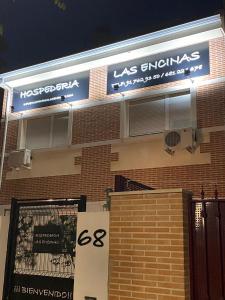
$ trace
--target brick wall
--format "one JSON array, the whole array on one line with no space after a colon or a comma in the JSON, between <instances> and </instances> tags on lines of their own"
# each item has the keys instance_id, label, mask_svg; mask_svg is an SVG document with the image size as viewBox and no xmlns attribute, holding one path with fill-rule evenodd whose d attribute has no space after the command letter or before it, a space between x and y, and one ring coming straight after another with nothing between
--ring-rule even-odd
<instances>
[{"instance_id":1,"label":"brick wall","mask_svg":"<svg viewBox=\"0 0 225 300\"><path fill-rule=\"evenodd\" d=\"M18 121L11 121L8 123L7 136L6 151L8 152L17 148L17 144L18 126ZM2 146L4 133L5 127L3 122L0 131L0 144L2 148Z\"/></svg>"},{"instance_id":2,"label":"brick wall","mask_svg":"<svg viewBox=\"0 0 225 300\"><path fill-rule=\"evenodd\" d=\"M58 176L40 177L20 179L10 180L5 180L2 189L4 190L1 194L1 203L8 203L11 197L29 199L71 197L76 197L82 194L87 196L89 201L97 201L105 199L105 188L113 186L113 177L110 171L110 164L111 158L110 145L107 146L98 146L89 148L85 148L82 150L81 167L81 175L70 175Z\"/></svg>"},{"instance_id":3,"label":"brick wall","mask_svg":"<svg viewBox=\"0 0 225 300\"><path fill-rule=\"evenodd\" d=\"M110 258L109 281L109 300L139 300L143 299L168 300L186 300L190 299L189 277L189 271L188 262L189 258L188 249L188 243L187 204L190 194L184 193L180 190L172 191L139 192L113 193L111 200L110 227Z\"/></svg>"},{"instance_id":4,"label":"brick wall","mask_svg":"<svg viewBox=\"0 0 225 300\"><path fill-rule=\"evenodd\" d=\"M211 164L201 165L180 166L176 167L153 168L130 170L123 170L116 172L110 172L110 164L114 159L118 159L117 155L111 155L111 146L107 145L83 148L81 157L79 161L81 165L81 175L54 176L48 177L11 180L3 181L3 191L1 194L1 202L8 202L11 197L25 198L72 197L82 194L86 194L90 201L96 201L105 199L105 189L114 185L114 175L122 175L147 185L149 185L157 189L162 188L174 188L181 187L193 191L195 197L200 197L201 187L203 185L207 197L214 197L215 184L217 186L220 198L225 196L225 176L224 172L225 168L225 131L215 132L210 134L210 143L203 144L202 151L206 151L211 153Z\"/></svg>"},{"instance_id":5,"label":"brick wall","mask_svg":"<svg viewBox=\"0 0 225 300\"><path fill-rule=\"evenodd\" d=\"M218 126L223 126L225 123L225 83L216 83L218 84L213 84L200 87L197 90L197 124L198 128L204 128Z\"/></svg>"},{"instance_id":6,"label":"brick wall","mask_svg":"<svg viewBox=\"0 0 225 300\"><path fill-rule=\"evenodd\" d=\"M110 104L108 105L102 105L97 107L93 107L86 109L79 110L74 112L73 135L73 139L72 144L79 144L91 142L102 141L109 140L118 139L120 135L119 131L120 129L120 104Z\"/></svg>"},{"instance_id":7,"label":"brick wall","mask_svg":"<svg viewBox=\"0 0 225 300\"><path fill-rule=\"evenodd\" d=\"M225 131L221 129L220 131L210 133L210 141L200 145L201 151L210 153L211 157L211 164L173 167L153 168L149 169L123 170L119 172L110 172L110 164L112 160L118 159L118 155L112 158L111 151L111 144L92 147L87 145L82 150L82 155L76 163L81 165L81 175L54 176L38 178L11 180L3 181L2 190L0 194L0 203L8 203L12 196L20 198L65 197L76 196L82 193L87 195L89 200L95 201L105 199L104 190L109 187L113 187L113 177L117 174L123 175L132 179L157 188L182 187L193 191L196 197L200 195L201 185L203 184L208 197L213 196L215 185L218 184L219 195L225 197L225 159L224 155L225 143ZM78 144L100 142L106 142L109 140L118 139L120 135L120 106L117 102L113 104L105 105L87 108L74 111L74 118L72 144ZM197 119L199 128L207 128L225 125L225 83L216 83L208 85L199 86L197 90ZM211 75L203 78L210 79L220 77L225 75L225 47L224 38L219 38L210 41L210 55ZM97 99L110 99L118 95L106 96L106 79L107 67L96 68L90 71L90 98L93 102ZM7 141L7 151L15 149L17 141L18 121L11 121L9 125ZM143 90L160 89L180 84L180 81L152 87L149 87ZM143 89L128 92L127 94L139 94ZM1 137L3 134L3 126L1 132Z\"/></svg>"},{"instance_id":8,"label":"brick wall","mask_svg":"<svg viewBox=\"0 0 225 300\"><path fill-rule=\"evenodd\" d=\"M155 188L160 188L181 187L185 189L193 191L195 197L200 197L201 187L203 185L205 191L206 197L214 197L215 187L217 185L220 197L225 197L225 153L223 149L225 149L225 130L221 131L210 133L210 143L207 143L207 148L204 150L211 154L211 164L170 167L130 170L126 170L118 172L113 172L114 175L118 174L132 179Z\"/></svg>"},{"instance_id":9,"label":"brick wall","mask_svg":"<svg viewBox=\"0 0 225 300\"><path fill-rule=\"evenodd\" d=\"M107 67L105 66L103 67L102 67L90 70L90 81L89 94L89 98L95 100L104 99L104 98L106 94L106 79Z\"/></svg>"}]
</instances>

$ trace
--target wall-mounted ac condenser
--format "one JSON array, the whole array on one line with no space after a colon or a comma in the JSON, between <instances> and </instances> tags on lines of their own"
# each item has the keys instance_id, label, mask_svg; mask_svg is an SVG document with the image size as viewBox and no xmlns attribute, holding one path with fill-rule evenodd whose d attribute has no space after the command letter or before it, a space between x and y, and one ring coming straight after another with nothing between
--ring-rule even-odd
<instances>
[{"instance_id":1,"label":"wall-mounted ac condenser","mask_svg":"<svg viewBox=\"0 0 225 300\"><path fill-rule=\"evenodd\" d=\"M165 131L164 136L164 148L167 152L171 154L175 152L178 149L185 149L190 152L193 153L196 148L197 144L197 140L196 129L190 128L186 128L182 129Z\"/></svg>"},{"instance_id":2,"label":"wall-mounted ac condenser","mask_svg":"<svg viewBox=\"0 0 225 300\"><path fill-rule=\"evenodd\" d=\"M24 149L20 150L12 151L9 155L8 160L8 164L9 168L15 169L24 168L31 168L31 150L27 149Z\"/></svg>"}]
</instances>

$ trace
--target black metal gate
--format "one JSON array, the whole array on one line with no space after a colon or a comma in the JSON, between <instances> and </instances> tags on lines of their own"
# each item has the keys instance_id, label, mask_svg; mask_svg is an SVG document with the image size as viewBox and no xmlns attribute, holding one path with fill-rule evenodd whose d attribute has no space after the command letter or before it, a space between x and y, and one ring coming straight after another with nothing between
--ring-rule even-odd
<instances>
[{"instance_id":1,"label":"black metal gate","mask_svg":"<svg viewBox=\"0 0 225 300\"><path fill-rule=\"evenodd\" d=\"M77 199L34 200L20 200L12 199L9 231L3 295L3 300L22 300L31 298L35 300L50 299L59 299L72 300L76 254L76 232L77 212L86 211L86 197L82 196Z\"/></svg>"},{"instance_id":2,"label":"black metal gate","mask_svg":"<svg viewBox=\"0 0 225 300\"><path fill-rule=\"evenodd\" d=\"M190 246L191 270L192 300L225 300L225 200L211 199L213 200L197 200L191 202L190 211Z\"/></svg>"}]
</instances>

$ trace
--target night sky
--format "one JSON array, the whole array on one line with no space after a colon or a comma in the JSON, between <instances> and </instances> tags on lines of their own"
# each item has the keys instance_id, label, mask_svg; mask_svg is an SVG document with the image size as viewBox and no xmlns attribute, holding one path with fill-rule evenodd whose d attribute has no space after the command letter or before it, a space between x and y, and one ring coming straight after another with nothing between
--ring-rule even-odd
<instances>
[{"instance_id":1,"label":"night sky","mask_svg":"<svg viewBox=\"0 0 225 300\"><path fill-rule=\"evenodd\" d=\"M0 73L16 69L72 54L136 36L203 17L209 16L218 13L223 5L223 0L161 0L155 1L149 0L0 0L0 24L2 24L4 30L3 39L0 39ZM62 10L55 3L58 1L64 1L67 10Z\"/></svg>"}]
</instances>

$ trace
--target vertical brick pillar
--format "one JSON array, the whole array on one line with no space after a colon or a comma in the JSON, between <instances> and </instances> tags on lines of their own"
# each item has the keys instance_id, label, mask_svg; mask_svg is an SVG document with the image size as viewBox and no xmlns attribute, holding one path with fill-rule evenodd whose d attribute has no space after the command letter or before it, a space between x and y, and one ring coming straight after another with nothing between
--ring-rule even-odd
<instances>
[{"instance_id":1,"label":"vertical brick pillar","mask_svg":"<svg viewBox=\"0 0 225 300\"><path fill-rule=\"evenodd\" d=\"M142 191L118 193L112 193L110 224L110 245L109 290L109 300L139 300L143 299L170 300L186 300L190 299L189 279L188 224L187 204L191 194L180 189L172 189L170 190Z\"/></svg>"},{"instance_id":2,"label":"vertical brick pillar","mask_svg":"<svg viewBox=\"0 0 225 300\"><path fill-rule=\"evenodd\" d=\"M104 99L106 95L106 89L107 81L106 83L107 77L107 67L105 66L103 67L101 67L93 69L90 70L90 78L89 95L89 99L93 100L97 100Z\"/></svg>"}]
</instances>

